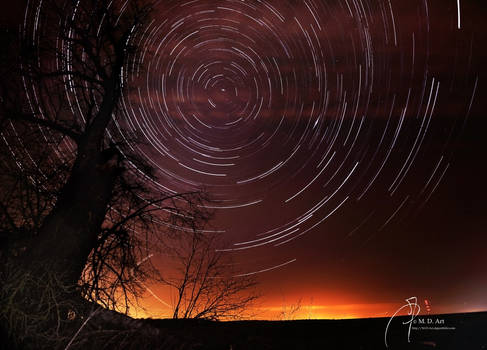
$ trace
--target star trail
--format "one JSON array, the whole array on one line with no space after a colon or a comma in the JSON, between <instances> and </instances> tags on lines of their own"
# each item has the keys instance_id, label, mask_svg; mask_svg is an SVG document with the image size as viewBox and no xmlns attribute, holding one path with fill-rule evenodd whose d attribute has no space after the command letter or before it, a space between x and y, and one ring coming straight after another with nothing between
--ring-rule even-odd
<instances>
[{"instance_id":1,"label":"star trail","mask_svg":"<svg viewBox=\"0 0 487 350\"><path fill-rule=\"evenodd\" d=\"M243 275L257 274L270 283L277 280L287 289L282 276L294 276L291 296L305 294L315 282L324 290L329 288L320 272L324 265L331 282L337 282L337 291L323 293L339 295L341 289L358 289L350 269L372 255L383 264L392 259L399 279L407 273L404 261L410 253L407 248L398 252L397 259L383 252L397 249L394 244L412 235L416 241L428 233L406 233L404 222L420 216L418 227L439 214L431 203L452 171L455 175L461 172L456 162L462 133L478 115L481 59L478 31L480 21L472 1L314 0L293 1L253 0L168 0L155 3L156 13L143 31L132 40L142 49L123 72L123 81L127 86L120 105L122 113L114 117L110 134L131 143L132 135L140 135L145 142L135 142L129 146L157 171L152 190L171 193L205 190L212 200L206 205L216 212L211 228L226 238L228 245L221 250L234 255L244 267ZM25 29L42 30L42 3L31 2L25 14ZM66 97L76 118L84 118L76 91L66 80ZM378 298L403 300L400 288L394 285L390 294L382 293ZM454 248L456 234L445 233L444 253ZM384 276L367 262L368 272L362 272L376 282ZM377 284L362 287L368 298L378 289ZM36 104L36 95L26 85L26 91L32 104ZM446 276L439 278L438 289L451 281ZM478 155L482 146L475 143L471 151ZM425 255L435 247L430 246L420 248ZM271 296L279 294L263 282ZM442 294L428 287L423 293ZM458 222L470 220L460 214ZM350 267L341 269L338 261ZM76 18L76 6L70 16ZM437 224L443 231L447 225Z\"/></svg>"}]
</instances>

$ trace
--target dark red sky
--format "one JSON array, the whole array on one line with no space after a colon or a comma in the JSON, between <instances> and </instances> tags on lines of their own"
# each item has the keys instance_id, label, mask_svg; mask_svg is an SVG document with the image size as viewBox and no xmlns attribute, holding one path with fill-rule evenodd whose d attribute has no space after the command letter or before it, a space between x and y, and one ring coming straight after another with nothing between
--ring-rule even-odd
<instances>
[{"instance_id":1,"label":"dark red sky","mask_svg":"<svg viewBox=\"0 0 487 350\"><path fill-rule=\"evenodd\" d=\"M409 296L430 300L433 312L455 312L487 309L485 296L487 256L485 182L485 67L486 52L485 5L473 0L392 0L334 1L180 0L159 2L154 20L139 41L148 52L140 60L146 69L127 72L139 90L124 99L124 116L116 122L145 136L148 144L137 149L158 171L160 188L172 191L205 188L213 199L217 214L211 226L225 237L227 248L246 273L258 272L262 294L263 318L300 299L304 310L315 317L354 317L392 314ZM162 316L166 311L161 303L149 298L146 303L153 316ZM152 289L164 300L166 292L156 286Z\"/></svg>"},{"instance_id":2,"label":"dark red sky","mask_svg":"<svg viewBox=\"0 0 487 350\"><path fill-rule=\"evenodd\" d=\"M480 23L485 10L473 2L461 1L459 30L457 2L431 1L381 1L347 2L343 1L283 2L199 1L167 10L163 4L159 18L169 19L146 41L160 48L145 75L156 107L143 116L157 132L167 136L164 145L176 161L150 153L155 163L172 172L160 181L175 188L204 185L223 207L251 205L217 211L214 227L224 230L236 257L249 273L285 265L259 274L265 303L273 311L299 300L316 316L371 316L396 311L389 308L410 296L430 300L436 313L486 309L485 246L485 187L482 161L485 147L482 137L482 81L485 31ZM176 117L170 122L154 119L154 115ZM169 30L174 23L183 23L173 31ZM474 89L475 96L467 119Z\"/></svg>"}]
</instances>

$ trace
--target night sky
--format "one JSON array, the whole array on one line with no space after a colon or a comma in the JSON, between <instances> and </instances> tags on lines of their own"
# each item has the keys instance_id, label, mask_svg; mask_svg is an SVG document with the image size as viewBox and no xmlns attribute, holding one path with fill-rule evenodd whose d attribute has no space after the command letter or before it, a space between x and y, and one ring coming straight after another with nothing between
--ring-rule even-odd
<instances>
[{"instance_id":1,"label":"night sky","mask_svg":"<svg viewBox=\"0 0 487 350\"><path fill-rule=\"evenodd\" d=\"M261 318L272 318L286 306L301 303L300 317L365 317L390 315L410 297L416 296L421 303L427 298L433 313L487 310L487 257L485 181L485 117L486 5L476 0L217 0L170 1L158 1L152 21L137 39L143 49L136 62L123 73L132 88L123 97L122 112L114 122L111 132L120 135L140 134L146 142L132 147L157 170L157 182L151 184L155 191L179 192L203 189L209 193L215 216L208 229L219 232L226 244L222 249L233 257L243 274L256 274L262 296L258 309ZM170 309L148 293L141 316L165 317ZM162 286L151 286L153 292L165 303L170 298ZM35 20L35 11L29 11L26 21ZM154 255L154 264L164 259Z\"/></svg>"}]
</instances>

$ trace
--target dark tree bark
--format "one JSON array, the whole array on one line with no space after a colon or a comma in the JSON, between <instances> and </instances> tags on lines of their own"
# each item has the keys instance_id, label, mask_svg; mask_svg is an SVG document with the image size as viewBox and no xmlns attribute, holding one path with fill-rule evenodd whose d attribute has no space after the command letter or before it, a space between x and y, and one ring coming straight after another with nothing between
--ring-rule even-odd
<instances>
[{"instance_id":1,"label":"dark tree bark","mask_svg":"<svg viewBox=\"0 0 487 350\"><path fill-rule=\"evenodd\" d=\"M104 134L92 136L91 133L96 134L98 130L92 130L81 138L78 148L78 154L74 163L69 180L63 187L54 208L44 222L39 231L39 236L34 243L34 247L30 251L32 255L32 261L45 261L46 257L50 257L52 265L61 268L66 275L68 284L76 284L86 264L89 255L95 244L107 211L108 205L111 199L116 179L122 170L118 165L118 153L113 149L101 149L100 144L103 139ZM107 103L106 112L107 117L102 115L98 117L109 120L112 110L117 102L113 100ZM100 122L100 127L106 127L106 121L105 126Z\"/></svg>"},{"instance_id":2,"label":"dark tree bark","mask_svg":"<svg viewBox=\"0 0 487 350\"><path fill-rule=\"evenodd\" d=\"M47 130L58 139L66 139L75 149L74 155L66 165L69 169L64 183L52 185L54 202L48 214L38 219L39 223L32 240L21 260L26 269L31 269L36 273L42 269L52 271L61 276L65 284L76 285L84 270L91 252L99 243L99 237L117 185L124 181L124 172L127 168L117 145L108 140L107 131L113 116L119 112L119 102L124 86L122 72L139 49L132 45L132 41L150 14L151 4L142 0L131 1L127 6L114 2L109 6L105 1L91 0L79 2L48 0L34 4L30 11L39 11L39 26L42 30L28 26L24 28L18 51L19 56L12 55L14 63L18 69L11 75L17 84L6 81L2 83L2 126L12 123L17 128L32 130L40 128ZM79 99L80 115L76 115L67 101L65 89L72 89ZM44 145L38 140L35 144L31 145L36 153L42 154ZM12 219L12 227L16 229L18 219ZM5 208L3 215L8 218L10 208ZM37 105L32 104L32 95L36 98ZM50 156L45 149L46 159Z\"/></svg>"},{"instance_id":3,"label":"dark tree bark","mask_svg":"<svg viewBox=\"0 0 487 350\"><path fill-rule=\"evenodd\" d=\"M111 199L116 180L123 170L120 164L119 154L114 146L106 146L106 132L112 116L116 112L122 88L121 73L123 65L127 64L128 55L130 51L127 43L130 31L144 18L146 9L138 14L134 8L133 14L129 14L125 22L116 27L111 22L117 13L103 7L103 2L91 1L84 15L92 13L98 14L101 25L105 22L101 39L97 40L94 24L85 28L82 24L73 22L68 24L66 29L74 31L74 35L64 37L70 47L68 53L61 53L67 56L77 56L85 54L91 58L84 62L80 57L76 58L79 62L73 66L73 70L83 75L80 84L88 82L87 88L99 91L98 97L87 103L87 108L101 101L98 112L89 118L80 133L72 122L65 135L73 138L77 146L77 153L68 180L61 189L54 207L44 221L32 246L27 252L25 261L29 264L45 266L59 273L68 284L76 285L86 264L89 255L95 245ZM67 72L58 71L49 73L39 72L38 80L55 76L72 78L74 74ZM56 130L55 125L59 125L57 131L61 130L62 122L66 117L54 116L52 128ZM33 117L28 121L34 124L39 121L40 117ZM88 75L92 69L92 77ZM97 83L88 81L92 79Z\"/></svg>"},{"instance_id":4,"label":"dark tree bark","mask_svg":"<svg viewBox=\"0 0 487 350\"><path fill-rule=\"evenodd\" d=\"M149 247L164 239L171 226L195 232L209 220L209 214L204 208L205 197L198 193L171 194L152 191L146 180L152 177L150 166L135 154L125 138L114 136L110 128L111 120L122 113L120 100L123 94L130 94L130 87L122 74L130 68L138 70L139 37L152 9L151 4L144 0L116 1L90 0L32 0L28 12L34 19L32 23L25 21L20 40L0 31L0 43L9 50L0 54L0 243L0 331L17 332L21 341L27 340L27 348L39 348L39 341L46 341L45 349L67 344L66 334L85 320L94 301L108 309L128 312L129 303L141 295L146 279L161 277L147 258Z\"/></svg>"},{"instance_id":5,"label":"dark tree bark","mask_svg":"<svg viewBox=\"0 0 487 350\"><path fill-rule=\"evenodd\" d=\"M151 4L144 0L106 2L101 0L74 1L68 0L32 1L30 11L36 21L23 27L20 43L8 36L9 55L2 57L5 64L0 68L0 143L5 149L0 155L0 238L15 243L5 255L19 256L20 265L37 276L47 272L56 274L66 286L75 286L84 297L113 309L121 306L117 301L121 292L127 305L128 294L137 295L143 280L159 276L149 261L141 265L139 261L147 256L148 244L164 239L169 227L180 227L195 232L208 221L210 215L202 204L207 198L199 192L175 194L152 191L146 180L152 176L150 166L135 154L125 138L118 138L110 131L112 118L122 114L120 97L131 94L130 85L123 73L131 69L139 70L140 47L138 34L142 33L152 10ZM133 143L141 141L134 135Z\"/></svg>"}]
</instances>

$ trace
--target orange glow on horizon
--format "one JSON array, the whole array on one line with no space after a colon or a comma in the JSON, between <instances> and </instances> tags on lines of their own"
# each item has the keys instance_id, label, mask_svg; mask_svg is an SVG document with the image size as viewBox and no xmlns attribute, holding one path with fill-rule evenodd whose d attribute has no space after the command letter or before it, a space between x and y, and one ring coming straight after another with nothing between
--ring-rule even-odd
<instances>
[{"instance_id":1,"label":"orange glow on horizon","mask_svg":"<svg viewBox=\"0 0 487 350\"><path fill-rule=\"evenodd\" d=\"M363 303L351 302L347 303L347 300L336 298L333 303L328 304L322 301L318 302L310 302L304 303L299 300L279 303L279 302L267 300L258 300L256 304L243 313L242 319L247 320L269 320L273 321L282 320L344 319L375 318L390 317L406 303L399 301L395 303ZM157 297L150 293L140 300L140 307L131 309L129 315L135 318L156 318L163 319L172 317L171 303L171 299L169 295L164 297L159 294L160 291L154 291ZM433 305L432 309L428 312L426 306L421 303L421 308L420 315L429 314L440 314L466 312L482 311L482 308L469 308L464 305L450 305L446 306L438 305ZM405 308L396 316L409 314ZM330 302L331 298L325 298L326 301ZM222 319L223 322L231 319Z\"/></svg>"}]
</instances>

